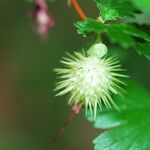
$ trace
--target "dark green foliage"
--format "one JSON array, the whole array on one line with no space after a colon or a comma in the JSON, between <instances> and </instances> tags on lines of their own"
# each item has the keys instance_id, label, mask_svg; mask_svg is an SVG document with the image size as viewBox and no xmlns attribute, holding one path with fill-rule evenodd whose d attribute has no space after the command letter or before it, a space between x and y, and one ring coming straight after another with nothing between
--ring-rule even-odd
<instances>
[{"instance_id":1,"label":"dark green foliage","mask_svg":"<svg viewBox=\"0 0 150 150\"><path fill-rule=\"evenodd\" d=\"M150 49L150 43L149 45L150 40L150 36L146 33L141 30L130 24L121 23L119 24L106 24L99 22L96 21L89 18L88 18L83 22L80 21L75 24L77 28L78 33L84 36L87 36L92 33L101 33L105 32L109 38L112 43L116 43L123 47L123 48L127 48L131 47L135 49L138 53L143 55L148 58L150 57L150 53L149 53L148 49ZM145 41L142 44L138 42L137 41L135 38L142 39L142 41ZM140 45L140 47L139 47L136 45Z\"/></svg>"}]
</instances>

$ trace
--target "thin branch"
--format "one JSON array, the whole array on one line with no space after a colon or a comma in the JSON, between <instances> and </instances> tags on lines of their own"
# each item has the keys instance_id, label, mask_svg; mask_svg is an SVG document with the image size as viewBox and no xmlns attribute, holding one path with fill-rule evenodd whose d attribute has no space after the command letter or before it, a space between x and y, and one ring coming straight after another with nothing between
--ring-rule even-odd
<instances>
[{"instance_id":1,"label":"thin branch","mask_svg":"<svg viewBox=\"0 0 150 150\"><path fill-rule=\"evenodd\" d=\"M122 23L126 23L126 21L122 19L119 19L119 18L115 20L108 20L104 22L107 24L115 24Z\"/></svg>"},{"instance_id":2,"label":"thin branch","mask_svg":"<svg viewBox=\"0 0 150 150\"><path fill-rule=\"evenodd\" d=\"M72 5L81 19L84 20L87 18L84 12L80 6L77 0L68 0L68 3L71 4L72 4Z\"/></svg>"},{"instance_id":3,"label":"thin branch","mask_svg":"<svg viewBox=\"0 0 150 150\"><path fill-rule=\"evenodd\" d=\"M66 119L59 131L54 135L53 140L54 142L58 140L62 135L64 132L64 131L69 124L70 124L77 114L79 114L80 110L81 110L82 104L74 104L72 108L72 110L68 117Z\"/></svg>"}]
</instances>

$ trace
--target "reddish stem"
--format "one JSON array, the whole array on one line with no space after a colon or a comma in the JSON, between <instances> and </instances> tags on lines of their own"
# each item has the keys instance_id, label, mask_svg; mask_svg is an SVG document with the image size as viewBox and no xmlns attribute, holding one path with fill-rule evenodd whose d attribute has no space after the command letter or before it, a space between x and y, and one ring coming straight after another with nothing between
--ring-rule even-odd
<instances>
[{"instance_id":1,"label":"reddish stem","mask_svg":"<svg viewBox=\"0 0 150 150\"><path fill-rule=\"evenodd\" d=\"M79 114L80 110L81 110L82 104L74 104L72 108L72 110L68 117L66 119L59 131L57 132L53 138L53 141L57 141L62 135L64 132L64 131L66 128L72 121L77 114Z\"/></svg>"},{"instance_id":2,"label":"reddish stem","mask_svg":"<svg viewBox=\"0 0 150 150\"><path fill-rule=\"evenodd\" d=\"M81 19L84 20L87 18L84 12L81 8L77 0L68 0L72 2L71 3L74 8Z\"/></svg>"}]
</instances>

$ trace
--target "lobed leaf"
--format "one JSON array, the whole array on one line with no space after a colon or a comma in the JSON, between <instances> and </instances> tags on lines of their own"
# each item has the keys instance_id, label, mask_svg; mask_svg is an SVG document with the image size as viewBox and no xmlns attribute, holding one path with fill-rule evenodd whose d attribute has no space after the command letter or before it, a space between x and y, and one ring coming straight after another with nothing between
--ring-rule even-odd
<instances>
[{"instance_id":1,"label":"lobed leaf","mask_svg":"<svg viewBox=\"0 0 150 150\"><path fill-rule=\"evenodd\" d=\"M106 0L108 1L104 0L95 0L96 4L99 9L100 13L100 15L104 21L110 20L114 20L118 18L124 18L128 16L133 17L134 15L133 16L135 9L135 8L131 1L132 0Z\"/></svg>"},{"instance_id":2,"label":"lobed leaf","mask_svg":"<svg viewBox=\"0 0 150 150\"><path fill-rule=\"evenodd\" d=\"M95 150L129 150L127 149L134 150L148 150L150 146L150 117L149 119L150 111L150 93L136 83L132 81L129 85L127 89L127 93L123 96L118 97L114 98L118 101L118 106L121 110L118 112L114 110L105 110L102 112L99 111L98 115L97 113L97 120L95 120L95 122L91 115L86 116L88 119L94 121L95 128L113 128L110 130L108 130L103 133L94 140L95 148ZM119 124L119 127L114 128L112 127L118 126Z\"/></svg>"}]
</instances>

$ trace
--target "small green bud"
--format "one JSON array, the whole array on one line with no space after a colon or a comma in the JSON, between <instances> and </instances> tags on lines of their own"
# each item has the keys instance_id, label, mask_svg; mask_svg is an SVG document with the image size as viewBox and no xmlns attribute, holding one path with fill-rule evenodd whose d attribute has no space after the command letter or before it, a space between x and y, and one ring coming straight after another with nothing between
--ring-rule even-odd
<instances>
[{"instance_id":1,"label":"small green bud","mask_svg":"<svg viewBox=\"0 0 150 150\"><path fill-rule=\"evenodd\" d=\"M97 43L93 45L93 46L89 48L88 53L90 56L97 56L101 58L106 55L106 54L108 50L106 46L107 45L105 45L102 43Z\"/></svg>"}]
</instances>

